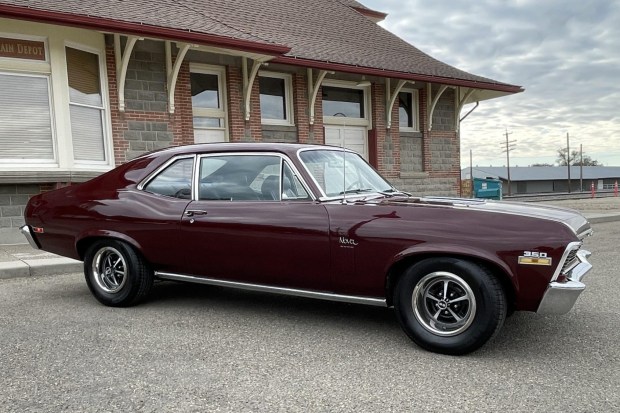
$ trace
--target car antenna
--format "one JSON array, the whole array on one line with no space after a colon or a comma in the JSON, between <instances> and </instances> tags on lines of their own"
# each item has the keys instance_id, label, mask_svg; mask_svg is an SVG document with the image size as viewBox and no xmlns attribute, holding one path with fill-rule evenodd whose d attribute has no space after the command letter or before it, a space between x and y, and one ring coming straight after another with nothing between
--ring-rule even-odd
<instances>
[{"instance_id":1,"label":"car antenna","mask_svg":"<svg viewBox=\"0 0 620 413\"><path fill-rule=\"evenodd\" d=\"M345 140L346 138L346 114L342 113L343 112L339 112L332 115L335 117L344 117L342 135L341 145L343 157L343 188L342 195L343 193L343 198L341 202L342 204L346 204L346 160Z\"/></svg>"},{"instance_id":2,"label":"car antenna","mask_svg":"<svg viewBox=\"0 0 620 413\"><path fill-rule=\"evenodd\" d=\"M343 122L343 127L342 134L343 132L342 140L343 166L343 195L342 204L346 204L347 189L346 186L346 151L345 147L346 131L346 115L342 113L340 114L345 118Z\"/></svg>"}]
</instances>

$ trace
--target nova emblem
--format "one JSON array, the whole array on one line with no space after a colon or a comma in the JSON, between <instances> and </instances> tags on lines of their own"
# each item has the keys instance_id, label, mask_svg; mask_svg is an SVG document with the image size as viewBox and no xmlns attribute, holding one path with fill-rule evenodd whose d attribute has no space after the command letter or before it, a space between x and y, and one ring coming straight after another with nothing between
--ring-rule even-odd
<instances>
[{"instance_id":1,"label":"nova emblem","mask_svg":"<svg viewBox=\"0 0 620 413\"><path fill-rule=\"evenodd\" d=\"M353 239L352 239L344 237L340 236L342 237L339 237L339 242L341 245L342 246L347 246L351 247L356 246L359 244Z\"/></svg>"}]
</instances>

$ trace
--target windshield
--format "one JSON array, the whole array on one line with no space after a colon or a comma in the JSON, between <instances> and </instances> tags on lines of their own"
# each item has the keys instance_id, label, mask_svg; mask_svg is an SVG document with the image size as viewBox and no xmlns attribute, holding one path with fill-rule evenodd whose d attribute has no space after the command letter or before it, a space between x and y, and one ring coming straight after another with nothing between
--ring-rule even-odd
<instances>
[{"instance_id":1,"label":"windshield","mask_svg":"<svg viewBox=\"0 0 620 413\"><path fill-rule=\"evenodd\" d=\"M323 191L327 197L337 197L346 194L352 194L372 192L388 192L392 190L392 186L384 179L356 153L336 150L308 150L300 152L300 158L308 171Z\"/></svg>"}]
</instances>

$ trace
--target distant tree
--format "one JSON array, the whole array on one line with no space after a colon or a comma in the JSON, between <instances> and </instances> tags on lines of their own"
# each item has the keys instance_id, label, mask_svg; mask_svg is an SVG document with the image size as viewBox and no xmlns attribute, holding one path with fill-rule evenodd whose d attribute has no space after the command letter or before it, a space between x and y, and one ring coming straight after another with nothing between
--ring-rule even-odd
<instances>
[{"instance_id":1,"label":"distant tree","mask_svg":"<svg viewBox=\"0 0 620 413\"><path fill-rule=\"evenodd\" d=\"M569 156L567 148L562 148L557 150L557 157L556 161L559 166L567 166L570 162L570 165L575 166L603 166L603 164L598 161L593 159L588 155L583 154L583 165L581 159L580 152L575 150L571 151Z\"/></svg>"},{"instance_id":2,"label":"distant tree","mask_svg":"<svg viewBox=\"0 0 620 413\"><path fill-rule=\"evenodd\" d=\"M551 167L555 166L553 164L545 163L535 163L530 166L535 167Z\"/></svg>"}]
</instances>

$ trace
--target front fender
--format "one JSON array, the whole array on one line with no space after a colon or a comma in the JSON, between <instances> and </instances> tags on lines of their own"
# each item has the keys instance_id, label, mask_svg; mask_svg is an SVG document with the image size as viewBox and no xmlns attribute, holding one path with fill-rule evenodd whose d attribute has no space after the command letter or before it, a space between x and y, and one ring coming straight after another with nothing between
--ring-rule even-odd
<instances>
[{"instance_id":1,"label":"front fender","mask_svg":"<svg viewBox=\"0 0 620 413\"><path fill-rule=\"evenodd\" d=\"M407 248L396 254L388 265L385 273L388 274L390 269L400 262L413 258L432 255L453 256L459 256L489 263L496 267L500 268L513 286L515 292L519 292L519 285L518 278L507 264L498 256L486 250L469 246L446 243L421 243Z\"/></svg>"}]
</instances>

